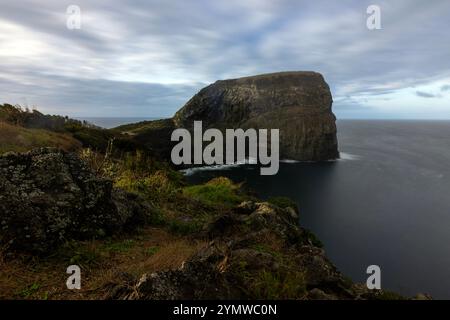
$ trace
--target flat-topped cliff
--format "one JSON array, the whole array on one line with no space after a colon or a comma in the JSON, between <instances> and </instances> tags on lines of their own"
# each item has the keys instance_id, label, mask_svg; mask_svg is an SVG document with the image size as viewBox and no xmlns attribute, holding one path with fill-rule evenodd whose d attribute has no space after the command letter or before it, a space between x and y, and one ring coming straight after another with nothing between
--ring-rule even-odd
<instances>
[{"instance_id":1,"label":"flat-topped cliff","mask_svg":"<svg viewBox=\"0 0 450 320\"><path fill-rule=\"evenodd\" d=\"M213 127L221 129L230 128L255 128L280 129L280 157L298 160L311 160L316 161L334 159L338 157L335 117L331 110L332 102L332 96L328 85L321 74L314 72L301 72L284 72L267 74L228 80L220 80L202 89L187 102L175 115L173 119L175 127L191 128L194 120L201 120L204 127Z\"/></svg>"}]
</instances>

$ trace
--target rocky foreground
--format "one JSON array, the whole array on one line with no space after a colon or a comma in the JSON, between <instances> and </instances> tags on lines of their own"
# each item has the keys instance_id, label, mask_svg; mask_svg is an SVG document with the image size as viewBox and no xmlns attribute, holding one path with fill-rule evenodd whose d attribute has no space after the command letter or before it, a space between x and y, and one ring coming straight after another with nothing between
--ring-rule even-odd
<instances>
[{"instance_id":1,"label":"rocky foreground","mask_svg":"<svg viewBox=\"0 0 450 320\"><path fill-rule=\"evenodd\" d=\"M125 279L124 283L112 286L105 298L120 299L360 299L377 297L375 293L354 284L343 276L326 257L324 252L317 244L317 240L307 231L297 226L298 216L294 209L289 207L283 209L266 202L254 202L248 201L237 206L232 213L218 217L207 227L206 234L211 241L177 269L151 273L146 273L135 279Z\"/></svg>"},{"instance_id":2,"label":"rocky foreground","mask_svg":"<svg viewBox=\"0 0 450 320\"><path fill-rule=\"evenodd\" d=\"M141 200L134 194L125 192L112 186L112 181L98 177L91 170L76 154L64 152L54 148L43 148L24 153L6 153L0 156L0 242L11 250L18 250L38 254L44 254L50 252L66 241L74 239L80 240L109 235L133 228L145 222L145 217L152 212L151 206Z\"/></svg>"},{"instance_id":3,"label":"rocky foreground","mask_svg":"<svg viewBox=\"0 0 450 320\"><path fill-rule=\"evenodd\" d=\"M181 187L163 202L163 197L169 191L150 190L151 195L131 193L112 186L112 182L95 174L77 155L49 148L23 153L10 153L0 156L0 239L4 255L0 262L2 269L34 279L43 277L42 283L23 289L26 294L40 286L48 288L46 292L55 292L53 298L72 298L77 294L63 288L64 280L57 284L47 283L64 276L64 268L73 263L80 264L88 279L83 282L88 287L80 298L111 299L372 299L398 296L378 291L370 291L346 279L326 257L320 243L313 234L298 225L299 215L296 205L288 201L263 202L240 192L240 188L224 178L203 186ZM95 244L96 251L78 250L60 253L70 242L97 239L89 243L90 249ZM29 257L21 267L17 267L15 260L22 255ZM58 266L54 272L59 275L48 278L49 268L54 264ZM6 271L0 278L4 290L11 279L6 280ZM166 222L155 223L155 216L162 213ZM158 245L141 249L145 244L144 238ZM114 235L126 237L127 241L114 242ZM164 184L159 171L153 175L158 177L158 187ZM46 272L42 275L33 274L41 268ZM104 266L100 259L105 253L107 258ZM100 281L105 273L110 273L109 277ZM39 262L29 269L26 264Z\"/></svg>"}]
</instances>

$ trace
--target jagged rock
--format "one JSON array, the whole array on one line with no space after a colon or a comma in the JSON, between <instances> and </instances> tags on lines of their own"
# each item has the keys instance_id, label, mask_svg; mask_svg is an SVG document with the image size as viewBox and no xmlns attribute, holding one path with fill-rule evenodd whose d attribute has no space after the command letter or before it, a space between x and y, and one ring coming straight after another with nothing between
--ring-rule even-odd
<instances>
[{"instance_id":1,"label":"jagged rock","mask_svg":"<svg viewBox=\"0 0 450 320\"><path fill-rule=\"evenodd\" d=\"M290 214L292 218L298 221L299 218L299 214L298 213L294 208L290 207L286 207L285 210Z\"/></svg>"},{"instance_id":2,"label":"jagged rock","mask_svg":"<svg viewBox=\"0 0 450 320\"><path fill-rule=\"evenodd\" d=\"M84 239L94 237L99 237L131 228L138 223L142 222L152 210L148 205L133 195L114 189L111 181L97 177L75 154L65 152L52 148L43 148L24 153L6 153L0 157L0 243L7 245L9 249L26 251L36 253L46 253L63 242L70 239Z\"/></svg>"},{"instance_id":3,"label":"jagged rock","mask_svg":"<svg viewBox=\"0 0 450 320\"><path fill-rule=\"evenodd\" d=\"M252 201L245 201L243 202L234 208L234 212L238 213L239 214L249 214L253 212L256 208L256 206L254 202Z\"/></svg>"},{"instance_id":4,"label":"jagged rock","mask_svg":"<svg viewBox=\"0 0 450 320\"><path fill-rule=\"evenodd\" d=\"M173 120L176 127L192 128L194 120L202 120L204 128L211 127L222 129L229 128L255 128L280 129L280 157L289 159L318 161L338 158L335 117L331 110L332 98L329 87L321 74L313 72L281 72L227 80L221 80L204 88L187 102L185 106L176 113Z\"/></svg>"},{"instance_id":5,"label":"jagged rock","mask_svg":"<svg viewBox=\"0 0 450 320\"><path fill-rule=\"evenodd\" d=\"M373 293L356 286L346 279L326 257L324 251L311 243L308 238L309 233L299 227L289 211L265 202L253 203L254 210L251 214L229 213L219 217L211 223L212 230L216 230L218 225L224 228L221 233L209 233L215 235L214 239L176 269L146 274L134 278L126 277L126 281L121 280L107 288L106 299L317 299L348 299L373 298ZM247 207L248 203L239 205L238 207Z\"/></svg>"},{"instance_id":6,"label":"jagged rock","mask_svg":"<svg viewBox=\"0 0 450 320\"><path fill-rule=\"evenodd\" d=\"M117 286L113 286L106 295L105 299L120 299L133 300L138 299L149 300L162 299L166 300L205 299L226 299L232 296L239 296L239 291L234 288L232 284L228 283L222 268L226 264L227 254L213 243L211 243L178 269L149 274L143 274L137 281L131 282L125 282L121 281Z\"/></svg>"},{"instance_id":7,"label":"jagged rock","mask_svg":"<svg viewBox=\"0 0 450 320\"><path fill-rule=\"evenodd\" d=\"M420 293L418 294L412 298L414 299L412 300L432 300L434 299L430 296L432 295Z\"/></svg>"},{"instance_id":8,"label":"jagged rock","mask_svg":"<svg viewBox=\"0 0 450 320\"><path fill-rule=\"evenodd\" d=\"M334 296L327 294L321 290L316 288L315 288L311 290L310 290L308 295L308 299L313 300L336 300L336 298Z\"/></svg>"}]
</instances>

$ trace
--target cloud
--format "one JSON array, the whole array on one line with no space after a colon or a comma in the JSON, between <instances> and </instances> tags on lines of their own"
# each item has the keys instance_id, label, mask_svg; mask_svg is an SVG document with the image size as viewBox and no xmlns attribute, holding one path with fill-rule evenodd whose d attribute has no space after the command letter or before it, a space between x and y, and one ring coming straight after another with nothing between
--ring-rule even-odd
<instances>
[{"instance_id":1,"label":"cloud","mask_svg":"<svg viewBox=\"0 0 450 320\"><path fill-rule=\"evenodd\" d=\"M142 83L106 80L102 79L79 79L60 76L39 74L32 74L19 82L0 77L0 85L6 93L2 94L0 103L13 102L30 107L34 107L52 114L61 114L73 116L95 116L126 117L130 115L148 116L149 106L154 115L162 117L169 117L189 99L193 92L197 91L206 84L200 83L187 85L179 84L166 85L155 83Z\"/></svg>"},{"instance_id":2,"label":"cloud","mask_svg":"<svg viewBox=\"0 0 450 320\"><path fill-rule=\"evenodd\" d=\"M283 0L221 1L173 1L141 0L97 2L82 0L75 1L82 11L82 29L69 31L66 27L66 8L74 1L62 0L20 0L0 3L0 80L3 85L1 99L14 103L38 104L44 111L88 115L160 116L173 114L201 86L216 80L282 70L314 70L322 73L331 87L335 101L335 110L345 109L343 98L350 96L372 113L377 113L377 98L408 89L440 83L439 87L413 90L409 94L416 99L423 98L414 91L433 92L440 90L444 79L450 79L450 42L441 40L448 38L450 1L436 1L431 4L418 0L377 1L381 8L382 30L369 31L366 27L366 8L372 1L348 0L344 2ZM119 102L127 107L119 110Z\"/></svg>"},{"instance_id":3,"label":"cloud","mask_svg":"<svg viewBox=\"0 0 450 320\"><path fill-rule=\"evenodd\" d=\"M450 85L444 85L441 87L441 91L449 91L450 89Z\"/></svg>"},{"instance_id":4,"label":"cloud","mask_svg":"<svg viewBox=\"0 0 450 320\"><path fill-rule=\"evenodd\" d=\"M437 97L436 95L431 93L420 91L416 91L416 95L420 97L427 98L433 98Z\"/></svg>"}]
</instances>

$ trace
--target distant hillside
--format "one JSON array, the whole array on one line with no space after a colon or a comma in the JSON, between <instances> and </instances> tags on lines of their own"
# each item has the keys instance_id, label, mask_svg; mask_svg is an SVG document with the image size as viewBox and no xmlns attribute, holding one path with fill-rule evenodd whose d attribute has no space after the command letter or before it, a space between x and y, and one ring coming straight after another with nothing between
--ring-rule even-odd
<instances>
[{"instance_id":1,"label":"distant hillside","mask_svg":"<svg viewBox=\"0 0 450 320\"><path fill-rule=\"evenodd\" d=\"M145 149L163 159L169 159L171 150L173 146L173 143L170 138L175 127L172 119L159 119L161 120L145 121L137 123L124 125L111 129L113 132L127 136L132 141L145 147Z\"/></svg>"},{"instance_id":2,"label":"distant hillside","mask_svg":"<svg viewBox=\"0 0 450 320\"><path fill-rule=\"evenodd\" d=\"M122 133L121 130L109 130L94 125L86 121L75 120L66 116L54 115L46 115L36 110L30 110L17 105L5 104L0 105L0 121L1 125L0 152L9 151L26 151L36 147L58 147L65 150L71 150L78 147L90 148L101 153L106 151L110 142L114 140L114 152L120 154L128 152L133 152L138 149L145 151L151 151L139 141L131 139L131 135Z\"/></svg>"},{"instance_id":3,"label":"distant hillside","mask_svg":"<svg viewBox=\"0 0 450 320\"><path fill-rule=\"evenodd\" d=\"M112 130L120 132L122 132L130 134L141 132L150 129L152 130L159 129L167 127L168 124L172 124L172 119L160 119L156 120L148 120L135 123L132 123L119 126L112 129Z\"/></svg>"},{"instance_id":4,"label":"distant hillside","mask_svg":"<svg viewBox=\"0 0 450 320\"><path fill-rule=\"evenodd\" d=\"M75 139L69 134L53 132L43 129L30 129L0 121L0 153L11 151L18 152L23 152L34 148L43 147L56 147L68 151L72 151L81 148L81 142Z\"/></svg>"},{"instance_id":5,"label":"distant hillside","mask_svg":"<svg viewBox=\"0 0 450 320\"><path fill-rule=\"evenodd\" d=\"M17 105L4 104L0 106L0 120L16 125L22 126L28 128L33 128L46 129L54 131L65 131L66 126L80 126L99 129L100 128L85 121L75 120L66 116L52 115L45 115L35 109L31 110Z\"/></svg>"}]
</instances>

